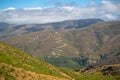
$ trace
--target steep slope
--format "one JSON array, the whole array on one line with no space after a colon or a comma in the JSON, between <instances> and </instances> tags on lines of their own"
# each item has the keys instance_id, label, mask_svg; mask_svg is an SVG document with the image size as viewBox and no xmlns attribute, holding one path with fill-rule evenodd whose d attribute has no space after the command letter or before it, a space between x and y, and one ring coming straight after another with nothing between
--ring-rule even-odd
<instances>
[{"instance_id":1,"label":"steep slope","mask_svg":"<svg viewBox=\"0 0 120 80\"><path fill-rule=\"evenodd\" d=\"M57 77L49 75L39 74L38 73L29 71L22 68L18 68L4 63L0 63L0 72L1 76L0 74L0 80L69 80L69 79Z\"/></svg>"},{"instance_id":2,"label":"steep slope","mask_svg":"<svg viewBox=\"0 0 120 80\"><path fill-rule=\"evenodd\" d=\"M0 38L4 38L12 36L14 36L27 33L38 31L49 30L59 30L68 29L81 28L86 27L92 24L103 21L104 20L98 19L82 19L78 20L68 20L60 22L51 23L41 24L20 24L22 25L18 24L9 24L1 22L0 25L0 35L1 33Z\"/></svg>"},{"instance_id":3,"label":"steep slope","mask_svg":"<svg viewBox=\"0 0 120 80\"><path fill-rule=\"evenodd\" d=\"M71 78L64 73L53 66L41 60L36 59L32 57L17 49L11 47L0 42L0 80L30 80L30 79L34 80L38 79L37 80L41 79L39 80L49 80L47 79L52 80L70 80Z\"/></svg>"},{"instance_id":4,"label":"steep slope","mask_svg":"<svg viewBox=\"0 0 120 80\"><path fill-rule=\"evenodd\" d=\"M3 41L6 42L6 43L16 47L29 53L38 58L41 58L48 62L59 66L66 67L74 68L85 67L95 64L98 65L98 64L103 65L109 64L120 63L120 58L119 54L120 50L120 42L119 44L120 38L120 21L112 21L110 22L102 22L95 24L92 25L86 28L78 29L64 30L48 31L36 32L23 35L10 38L9 38Z\"/></svg>"}]
</instances>

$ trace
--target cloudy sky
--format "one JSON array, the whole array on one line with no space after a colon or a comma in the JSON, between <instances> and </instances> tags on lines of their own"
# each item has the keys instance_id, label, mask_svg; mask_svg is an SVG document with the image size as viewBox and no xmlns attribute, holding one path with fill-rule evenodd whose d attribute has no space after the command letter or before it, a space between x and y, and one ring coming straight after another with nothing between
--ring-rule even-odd
<instances>
[{"instance_id":1,"label":"cloudy sky","mask_svg":"<svg viewBox=\"0 0 120 80\"><path fill-rule=\"evenodd\" d=\"M107 21L114 20L120 20L120 0L0 0L0 21L2 22L17 23L21 24L34 23L43 23L56 22L65 20L78 19L95 18L100 18Z\"/></svg>"}]
</instances>

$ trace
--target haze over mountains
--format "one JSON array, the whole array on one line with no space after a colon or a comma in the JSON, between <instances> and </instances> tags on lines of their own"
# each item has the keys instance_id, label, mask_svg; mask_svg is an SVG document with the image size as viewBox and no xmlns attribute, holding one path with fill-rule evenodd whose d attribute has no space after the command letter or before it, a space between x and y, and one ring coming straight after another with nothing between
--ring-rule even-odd
<instances>
[{"instance_id":1,"label":"haze over mountains","mask_svg":"<svg viewBox=\"0 0 120 80\"><path fill-rule=\"evenodd\" d=\"M97 19L94 18L92 19L87 19L73 20L68 20L60 22L53 23L41 24L11 24L3 22L0 22L0 26L1 24L0 29L0 35L1 33L0 38L2 38L18 35L28 33L37 31L50 30L57 30L72 29L81 28L86 27L90 25L101 21L104 21L100 19L95 18Z\"/></svg>"}]
</instances>

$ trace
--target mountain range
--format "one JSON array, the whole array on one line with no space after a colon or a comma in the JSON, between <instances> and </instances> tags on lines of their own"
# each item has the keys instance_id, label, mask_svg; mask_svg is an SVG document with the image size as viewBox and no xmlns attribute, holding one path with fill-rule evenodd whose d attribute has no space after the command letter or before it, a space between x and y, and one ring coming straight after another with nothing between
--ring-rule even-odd
<instances>
[{"instance_id":1,"label":"mountain range","mask_svg":"<svg viewBox=\"0 0 120 80\"><path fill-rule=\"evenodd\" d=\"M9 36L14 36L27 33L39 31L50 30L57 30L72 29L81 28L86 27L95 23L103 21L103 20L95 18L91 19L87 19L73 20L68 20L60 22L49 23L43 24L13 24L2 22L0 22L0 39L2 38L11 37Z\"/></svg>"},{"instance_id":2,"label":"mountain range","mask_svg":"<svg viewBox=\"0 0 120 80\"><path fill-rule=\"evenodd\" d=\"M78 25L79 23L78 21L70 21L66 22L67 25L68 23L71 29L59 30L55 30L39 31L25 34L18 36L8 38L3 40L6 43L13 46L18 48L30 54L35 57L42 59L47 62L48 62L57 66L66 67L74 69L82 68L92 66L90 65L95 65L99 66L104 65L108 65L116 64L120 63L120 43L119 45L120 37L120 21L116 21L104 22L100 20L100 22L96 23L86 27L76 29L78 28L74 26L75 25ZM70 26L70 23L73 24L74 28ZM87 24L86 21L85 24Z\"/></svg>"}]
</instances>

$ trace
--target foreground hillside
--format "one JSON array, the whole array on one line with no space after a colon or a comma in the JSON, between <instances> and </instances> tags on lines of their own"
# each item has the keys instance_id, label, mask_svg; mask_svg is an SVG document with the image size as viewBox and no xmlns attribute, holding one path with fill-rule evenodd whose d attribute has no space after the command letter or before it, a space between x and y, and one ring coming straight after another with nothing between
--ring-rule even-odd
<instances>
[{"instance_id":1,"label":"foreground hillside","mask_svg":"<svg viewBox=\"0 0 120 80\"><path fill-rule=\"evenodd\" d=\"M18 48L28 53L29 53L38 58L41 58L50 63L59 66L72 68L74 69L82 67L87 67L90 65L104 65L111 64L120 63L120 25L120 21L113 21L109 22L102 22L94 24L86 28L78 29L65 30L47 31L42 31L38 32L30 33L23 35L9 38L4 40L5 43L9 44Z\"/></svg>"},{"instance_id":2,"label":"foreground hillside","mask_svg":"<svg viewBox=\"0 0 120 80\"><path fill-rule=\"evenodd\" d=\"M18 68L7 64L1 63L0 64L0 71L1 75L0 76L0 80L69 80L71 79L57 77L49 75L41 74L39 74L35 72L29 71L22 68Z\"/></svg>"},{"instance_id":3,"label":"foreground hillside","mask_svg":"<svg viewBox=\"0 0 120 80\"><path fill-rule=\"evenodd\" d=\"M41 60L36 59L28 55L23 52L11 47L4 44L0 42L0 80L32 80L30 79L35 80L70 80L70 77L53 66L45 62L44 62Z\"/></svg>"},{"instance_id":4,"label":"foreground hillside","mask_svg":"<svg viewBox=\"0 0 120 80\"><path fill-rule=\"evenodd\" d=\"M0 43L0 80L89 80L87 79L92 80L119 80L120 78L120 70L119 65L114 65L118 67L114 69L109 73L115 72L118 72L118 74L114 75L106 75L102 74L101 70L102 71L103 70L109 72L106 70L104 70L104 66L102 69L101 67L96 70L96 68L89 69L81 70L79 70L83 72L75 72L69 69L63 68L61 68L55 67L51 65L40 60L34 58L30 56L19 50L9 46L2 43ZM92 71L92 73L92 74L89 73Z\"/></svg>"}]
</instances>

